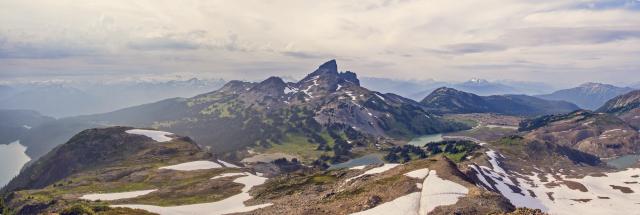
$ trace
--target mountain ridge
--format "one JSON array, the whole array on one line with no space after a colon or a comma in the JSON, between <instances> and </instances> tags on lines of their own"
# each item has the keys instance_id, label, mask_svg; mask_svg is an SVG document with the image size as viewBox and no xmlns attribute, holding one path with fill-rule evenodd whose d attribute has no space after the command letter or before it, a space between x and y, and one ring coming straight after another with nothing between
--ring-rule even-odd
<instances>
[{"instance_id":1,"label":"mountain ridge","mask_svg":"<svg viewBox=\"0 0 640 215\"><path fill-rule=\"evenodd\" d=\"M468 113L487 113L491 112L509 115L530 116L544 115L570 112L579 109L577 106L568 102L556 101L549 101L530 96L522 95L504 95L482 96L457 90L452 88L443 87L435 90L424 98L420 103L424 105L428 111L441 114Z\"/></svg>"},{"instance_id":2,"label":"mountain ridge","mask_svg":"<svg viewBox=\"0 0 640 215\"><path fill-rule=\"evenodd\" d=\"M613 85L600 83L588 82L572 88L556 91L550 94L538 95L535 97L551 100L562 100L574 103L583 108L591 110L594 110L603 105L607 101L617 96L633 91L633 88L627 87L618 87Z\"/></svg>"},{"instance_id":3,"label":"mountain ridge","mask_svg":"<svg viewBox=\"0 0 640 215\"><path fill-rule=\"evenodd\" d=\"M271 77L257 83L237 81L230 81L218 90L188 98L176 98L123 109L103 114L89 115L58 120L62 124L50 123L47 127L35 129L44 135L32 134L38 138L25 139L25 145L39 145L46 138L52 139L58 136L68 138L80 129L116 125L126 125L138 127L151 127L190 136L200 143L209 146L218 153L232 152L249 147L267 150L273 145L306 142L326 151L319 150L316 156L328 153L338 157L349 156L349 149L356 144L366 145L375 144L388 144L395 139L409 138L416 135L453 131L468 128L465 125L447 120L425 111L419 103L393 94L384 94L361 87L355 73L338 71L336 61L332 60L323 64L299 82L284 82L281 78ZM59 130L66 127L72 128L55 136L46 130ZM40 147L39 153L46 152L48 147ZM228 156L249 156L241 153Z\"/></svg>"}]
</instances>

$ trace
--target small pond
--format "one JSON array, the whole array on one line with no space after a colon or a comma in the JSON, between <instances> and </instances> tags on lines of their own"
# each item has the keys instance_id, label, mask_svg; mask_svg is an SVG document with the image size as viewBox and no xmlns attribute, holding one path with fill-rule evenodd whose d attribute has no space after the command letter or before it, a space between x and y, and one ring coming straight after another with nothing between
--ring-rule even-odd
<instances>
[{"instance_id":1,"label":"small pond","mask_svg":"<svg viewBox=\"0 0 640 215\"><path fill-rule=\"evenodd\" d=\"M619 169L622 169L630 167L636 164L640 161L640 154L637 154L633 155L628 155L617 157L618 158L604 160L608 165Z\"/></svg>"},{"instance_id":2,"label":"small pond","mask_svg":"<svg viewBox=\"0 0 640 215\"><path fill-rule=\"evenodd\" d=\"M438 142L443 141L443 134L441 133L437 134L435 134L419 136L414 138L406 144L423 147L426 143L434 142Z\"/></svg>"}]
</instances>

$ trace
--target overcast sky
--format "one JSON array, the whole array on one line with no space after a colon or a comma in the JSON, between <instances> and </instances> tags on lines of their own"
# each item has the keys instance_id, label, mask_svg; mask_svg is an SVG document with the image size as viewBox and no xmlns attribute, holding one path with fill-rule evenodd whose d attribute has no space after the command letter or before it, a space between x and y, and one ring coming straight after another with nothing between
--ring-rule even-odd
<instances>
[{"instance_id":1,"label":"overcast sky","mask_svg":"<svg viewBox=\"0 0 640 215\"><path fill-rule=\"evenodd\" d=\"M341 70L352 70L360 75L401 79L428 79L460 81L476 77L492 80L509 79L572 85L589 81L627 83L640 81L640 0L595 1L541 0L370 0L304 1L300 0L158 1L106 0L102 1L66 0L35 1L25 0L0 0L0 80L47 80L51 79L108 80L128 78L155 79L188 78L192 77L255 80L274 75L300 78L328 59L337 59Z\"/></svg>"}]
</instances>

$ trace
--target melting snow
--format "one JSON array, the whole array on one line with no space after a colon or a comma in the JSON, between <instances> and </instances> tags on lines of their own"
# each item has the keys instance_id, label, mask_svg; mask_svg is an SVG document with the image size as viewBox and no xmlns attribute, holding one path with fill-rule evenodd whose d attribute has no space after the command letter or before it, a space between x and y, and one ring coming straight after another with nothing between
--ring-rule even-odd
<instances>
[{"instance_id":1,"label":"melting snow","mask_svg":"<svg viewBox=\"0 0 640 215\"><path fill-rule=\"evenodd\" d=\"M345 93L347 95L351 97L352 101L357 101L357 97L353 95L353 92L349 91Z\"/></svg>"},{"instance_id":2,"label":"melting snow","mask_svg":"<svg viewBox=\"0 0 640 215\"><path fill-rule=\"evenodd\" d=\"M361 170L365 168L367 166L363 165L361 166L357 166L349 168L349 170Z\"/></svg>"},{"instance_id":3,"label":"melting snow","mask_svg":"<svg viewBox=\"0 0 640 215\"><path fill-rule=\"evenodd\" d=\"M222 164L226 167L233 168L240 168L239 166L226 162L221 160L217 160L218 162Z\"/></svg>"},{"instance_id":4,"label":"melting snow","mask_svg":"<svg viewBox=\"0 0 640 215\"><path fill-rule=\"evenodd\" d=\"M292 87L285 87L284 90L284 94L294 93L299 91L299 89Z\"/></svg>"},{"instance_id":5,"label":"melting snow","mask_svg":"<svg viewBox=\"0 0 640 215\"><path fill-rule=\"evenodd\" d=\"M399 164L384 164L383 166L374 168L367 171L357 176L350 178L346 180L347 182L352 180L366 175L370 175L375 174L382 173L395 167L401 165Z\"/></svg>"},{"instance_id":6,"label":"melting snow","mask_svg":"<svg viewBox=\"0 0 640 215\"><path fill-rule=\"evenodd\" d=\"M143 135L148 137L158 142L166 142L172 140L172 138L167 136L169 135L173 135L173 133L162 131L153 130L137 129L126 130L125 132L130 134Z\"/></svg>"},{"instance_id":7,"label":"melting snow","mask_svg":"<svg viewBox=\"0 0 640 215\"><path fill-rule=\"evenodd\" d=\"M437 172L435 170L431 170L428 175L423 184L423 188L421 193L419 213L421 215L426 215L438 206L449 205L455 204L459 198L465 196L468 192L467 188L459 184L449 180L445 180L437 176Z\"/></svg>"},{"instance_id":8,"label":"melting snow","mask_svg":"<svg viewBox=\"0 0 640 215\"><path fill-rule=\"evenodd\" d=\"M161 167L158 169L168 169L172 170L185 171L199 170L210 169L221 168L223 167L219 164L211 161L191 161L193 162L188 162L170 166Z\"/></svg>"},{"instance_id":9,"label":"melting snow","mask_svg":"<svg viewBox=\"0 0 640 215\"><path fill-rule=\"evenodd\" d=\"M436 171L427 169L420 169L404 174L407 176L421 179L427 177L422 184L418 183L416 185L418 188L423 190L420 192L416 192L405 195L367 210L355 213L357 215L376 215L399 214L416 215L421 214L427 214L437 207L443 205L448 205L455 204L461 196L465 196L468 192L467 188L454 182L442 179L438 177Z\"/></svg>"},{"instance_id":10,"label":"melting snow","mask_svg":"<svg viewBox=\"0 0 640 215\"><path fill-rule=\"evenodd\" d=\"M200 215L214 215L247 212L272 205L271 203L250 206L246 206L244 202L251 199L251 197L248 192L250 190L255 186L263 184L268 179L250 174L248 174L243 177L236 178L233 182L240 183L244 185L241 193L216 202L167 207L165 207L150 205L114 205L111 207L123 207L146 210L155 213L166 215L183 215L187 214Z\"/></svg>"},{"instance_id":11,"label":"melting snow","mask_svg":"<svg viewBox=\"0 0 640 215\"><path fill-rule=\"evenodd\" d=\"M406 176L418 179L423 179L429 175L429 169L427 168L423 168L425 169L420 169L409 172L404 174Z\"/></svg>"},{"instance_id":12,"label":"melting snow","mask_svg":"<svg viewBox=\"0 0 640 215\"><path fill-rule=\"evenodd\" d=\"M385 101L385 98L382 96L378 94L380 93L376 93L373 95L375 95L382 100Z\"/></svg>"},{"instance_id":13,"label":"melting snow","mask_svg":"<svg viewBox=\"0 0 640 215\"><path fill-rule=\"evenodd\" d=\"M415 192L395 199L389 202L384 203L375 207L361 212L353 213L353 215L383 215L394 214L413 215L417 215L418 207L419 209L420 192Z\"/></svg>"},{"instance_id":14,"label":"melting snow","mask_svg":"<svg viewBox=\"0 0 640 215\"><path fill-rule=\"evenodd\" d=\"M211 178L211 180L215 180L215 179L228 177L239 176L245 176L248 174L246 173L224 173L222 174Z\"/></svg>"},{"instance_id":15,"label":"melting snow","mask_svg":"<svg viewBox=\"0 0 640 215\"><path fill-rule=\"evenodd\" d=\"M488 179L496 183L495 188L513 203L517 207L537 208L552 214L617 214L622 208L626 211L640 211L640 206L640 185L637 178L640 173L640 169L632 168L617 172L609 173L601 177L568 178L560 174L541 174L549 181L543 182L538 174L528 175L507 175L498 163L493 168L482 166L471 165L470 167L476 171L476 175L485 187L492 188ZM583 185L587 192L576 189L572 189L564 184L564 180ZM630 188L634 193L624 193L619 190L613 189L612 185ZM517 193L509 187L516 187L522 191ZM490 162L495 159L495 152L490 155L486 153L491 157ZM535 196L529 193L533 192Z\"/></svg>"},{"instance_id":16,"label":"melting snow","mask_svg":"<svg viewBox=\"0 0 640 215\"><path fill-rule=\"evenodd\" d=\"M97 194L87 194L80 197L80 199L83 199L93 201L99 200L108 201L122 199L134 198L140 196L146 195L152 192L157 191L157 189L153 189L151 190L132 191L130 192L111 193Z\"/></svg>"},{"instance_id":17,"label":"melting snow","mask_svg":"<svg viewBox=\"0 0 640 215\"><path fill-rule=\"evenodd\" d=\"M491 151L486 152L490 159L489 161L495 171L502 174L506 174L505 170L500 167L499 162L497 158L499 155L493 150L489 150Z\"/></svg>"}]
</instances>

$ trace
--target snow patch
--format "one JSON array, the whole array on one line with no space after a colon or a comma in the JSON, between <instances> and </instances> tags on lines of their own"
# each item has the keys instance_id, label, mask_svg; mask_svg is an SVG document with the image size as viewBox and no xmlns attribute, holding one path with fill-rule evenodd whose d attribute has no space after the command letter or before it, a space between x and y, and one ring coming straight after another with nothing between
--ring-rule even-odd
<instances>
[{"instance_id":1,"label":"snow patch","mask_svg":"<svg viewBox=\"0 0 640 215\"><path fill-rule=\"evenodd\" d=\"M349 168L349 170L361 170L365 168L367 166L363 165L361 166L357 166Z\"/></svg>"},{"instance_id":2,"label":"snow patch","mask_svg":"<svg viewBox=\"0 0 640 215\"><path fill-rule=\"evenodd\" d=\"M636 200L640 199L640 184L636 183L640 174L640 168L631 168L616 172L610 172L598 177L588 176L581 178L570 178L558 173L534 173L529 175L498 173L504 171L499 165L492 168L481 166L471 165L481 183L488 188L494 188L513 203L517 207L527 207L540 209L550 214L582 214L587 215L594 214L618 214L622 208L626 211L640 211L640 206ZM563 183L566 181L582 185L587 190L572 189ZM620 190L613 189L613 185L631 189L633 193L625 193ZM515 192L509 187L517 187L521 192ZM496 184L491 185L488 179ZM531 196L530 192L536 194ZM496 167L501 168L496 171ZM546 181L541 180L546 177ZM543 171L535 167L539 171Z\"/></svg>"},{"instance_id":3,"label":"snow patch","mask_svg":"<svg viewBox=\"0 0 640 215\"><path fill-rule=\"evenodd\" d=\"M224 167L217 163L210 161L191 161L193 162L188 162L170 166L161 167L158 169L165 169L181 171L203 170L208 169L210 169L220 168Z\"/></svg>"},{"instance_id":4,"label":"snow patch","mask_svg":"<svg viewBox=\"0 0 640 215\"><path fill-rule=\"evenodd\" d=\"M429 169L427 168L423 168L425 169L420 169L409 172L404 174L406 176L418 179L423 179L429 175Z\"/></svg>"},{"instance_id":5,"label":"snow patch","mask_svg":"<svg viewBox=\"0 0 640 215\"><path fill-rule=\"evenodd\" d=\"M231 168L240 168L239 166L226 162L221 160L217 160L218 162L222 164L226 167Z\"/></svg>"},{"instance_id":6,"label":"snow patch","mask_svg":"<svg viewBox=\"0 0 640 215\"><path fill-rule=\"evenodd\" d=\"M300 90L294 87L285 87L284 90L284 94L295 93L299 91Z\"/></svg>"},{"instance_id":7,"label":"snow patch","mask_svg":"<svg viewBox=\"0 0 640 215\"><path fill-rule=\"evenodd\" d=\"M211 178L211 180L213 180L221 178L237 176L245 176L248 174L246 173L224 173L222 174Z\"/></svg>"},{"instance_id":8,"label":"snow patch","mask_svg":"<svg viewBox=\"0 0 640 215\"><path fill-rule=\"evenodd\" d=\"M148 205L113 205L110 207L122 207L146 210L155 213L166 215L176 215L193 214L212 215L236 213L249 212L261 208L271 206L271 203L249 206L245 205L244 202L251 199L251 197L248 192L250 190L255 186L263 184L268 179L266 178L250 174L248 174L243 177L236 178L233 182L243 184L242 193L230 197L216 202L186 205L167 207Z\"/></svg>"},{"instance_id":9,"label":"snow patch","mask_svg":"<svg viewBox=\"0 0 640 215\"><path fill-rule=\"evenodd\" d=\"M165 142L169 141L173 139L172 137L169 137L169 135L173 135L173 133L162 131L153 130L137 129L131 129L124 132L127 132L125 133L140 135L146 136L158 142Z\"/></svg>"},{"instance_id":10,"label":"snow patch","mask_svg":"<svg viewBox=\"0 0 640 215\"><path fill-rule=\"evenodd\" d=\"M506 174L505 170L504 169L500 167L498 159L499 154L498 154L493 150L489 150L489 151L485 153L488 155L490 159L489 161L495 171L502 174Z\"/></svg>"},{"instance_id":11,"label":"snow patch","mask_svg":"<svg viewBox=\"0 0 640 215\"><path fill-rule=\"evenodd\" d=\"M143 190L139 191L123 192L115 193L93 194L87 194L80 197L80 199L83 199L93 201L99 200L106 201L125 199L133 198L141 196L146 195L152 192L157 191L157 189L154 189L150 190Z\"/></svg>"},{"instance_id":12,"label":"snow patch","mask_svg":"<svg viewBox=\"0 0 640 215\"><path fill-rule=\"evenodd\" d=\"M419 207L420 199L420 192L416 192L400 197L367 210L355 213L352 215L382 215L395 214L412 215L416 215Z\"/></svg>"},{"instance_id":13,"label":"snow patch","mask_svg":"<svg viewBox=\"0 0 640 215\"><path fill-rule=\"evenodd\" d=\"M368 175L376 174L385 172L395 167L401 165L399 164L384 164L383 166L374 168L367 171L357 176L347 179L346 182L348 182L352 180L363 176Z\"/></svg>"},{"instance_id":14,"label":"snow patch","mask_svg":"<svg viewBox=\"0 0 640 215\"><path fill-rule=\"evenodd\" d=\"M420 203L419 214L426 215L438 206L449 205L455 204L459 198L465 196L469 190L465 187L459 184L452 181L447 180L440 178L435 170L431 170L428 175L423 184L423 188L421 194Z\"/></svg>"},{"instance_id":15,"label":"snow patch","mask_svg":"<svg viewBox=\"0 0 640 215\"><path fill-rule=\"evenodd\" d=\"M353 95L353 92L349 91L348 90L345 94L351 97L352 101L357 101L357 97Z\"/></svg>"}]
</instances>

